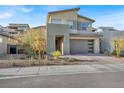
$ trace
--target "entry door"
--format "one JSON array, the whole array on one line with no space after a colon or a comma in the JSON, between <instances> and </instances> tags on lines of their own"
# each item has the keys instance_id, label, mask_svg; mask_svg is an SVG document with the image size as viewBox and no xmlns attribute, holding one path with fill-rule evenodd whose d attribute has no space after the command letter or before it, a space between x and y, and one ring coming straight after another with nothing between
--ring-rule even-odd
<instances>
[{"instance_id":1,"label":"entry door","mask_svg":"<svg viewBox=\"0 0 124 93\"><path fill-rule=\"evenodd\" d=\"M56 45L55 43L56 50L60 51L62 55L63 53L63 37L56 37Z\"/></svg>"}]
</instances>

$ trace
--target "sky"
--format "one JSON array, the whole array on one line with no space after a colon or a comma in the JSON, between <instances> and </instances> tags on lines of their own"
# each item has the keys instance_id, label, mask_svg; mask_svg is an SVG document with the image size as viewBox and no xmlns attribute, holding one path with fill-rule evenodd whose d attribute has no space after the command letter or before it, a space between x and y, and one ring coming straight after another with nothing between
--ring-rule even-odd
<instances>
[{"instance_id":1,"label":"sky","mask_svg":"<svg viewBox=\"0 0 124 93\"><path fill-rule=\"evenodd\" d=\"M48 12L53 11L66 9L75 8L80 8L80 11L79 9L78 14L94 19L96 22L93 23L94 28L95 27L104 26L108 26L115 27L115 28L120 30L124 30L124 4L123 6L117 5L116 6L112 5L72 5L53 5L9 5L11 6L0 5L0 25L5 26L6 26L10 23L23 23L28 24L32 27L43 25L45 25L46 21L46 19Z\"/></svg>"}]
</instances>

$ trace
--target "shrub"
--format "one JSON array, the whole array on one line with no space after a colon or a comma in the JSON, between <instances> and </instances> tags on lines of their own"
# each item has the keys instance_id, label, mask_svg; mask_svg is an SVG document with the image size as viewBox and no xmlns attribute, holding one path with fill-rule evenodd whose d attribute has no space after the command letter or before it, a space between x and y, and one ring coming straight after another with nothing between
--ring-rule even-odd
<instances>
[{"instance_id":1,"label":"shrub","mask_svg":"<svg viewBox=\"0 0 124 93\"><path fill-rule=\"evenodd\" d=\"M16 66L16 62L13 57L14 56L9 57L12 59L10 59L10 63L12 66Z\"/></svg>"},{"instance_id":2,"label":"shrub","mask_svg":"<svg viewBox=\"0 0 124 93\"><path fill-rule=\"evenodd\" d=\"M53 57L58 58L61 56L61 52L57 50L58 51L54 51L52 54Z\"/></svg>"},{"instance_id":3,"label":"shrub","mask_svg":"<svg viewBox=\"0 0 124 93\"><path fill-rule=\"evenodd\" d=\"M112 55L117 55L116 51L114 50L112 53Z\"/></svg>"},{"instance_id":4,"label":"shrub","mask_svg":"<svg viewBox=\"0 0 124 93\"><path fill-rule=\"evenodd\" d=\"M116 54L119 58L121 52L124 48L124 38L120 38L116 40L114 40L114 42Z\"/></svg>"},{"instance_id":5,"label":"shrub","mask_svg":"<svg viewBox=\"0 0 124 93\"><path fill-rule=\"evenodd\" d=\"M29 29L31 30L26 31L21 35L19 35L21 36L17 38L18 42L19 45L24 49L24 53L30 57L38 58L40 60L42 56L43 56L45 51L46 51L46 40L44 35L42 35L41 30L42 29L36 29L38 30L34 29Z\"/></svg>"}]
</instances>

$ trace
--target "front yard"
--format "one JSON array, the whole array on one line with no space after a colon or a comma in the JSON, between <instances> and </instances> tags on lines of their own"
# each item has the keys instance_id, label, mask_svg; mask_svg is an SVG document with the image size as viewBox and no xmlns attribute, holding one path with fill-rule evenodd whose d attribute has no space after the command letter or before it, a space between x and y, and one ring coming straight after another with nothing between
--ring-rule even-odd
<instances>
[{"instance_id":1,"label":"front yard","mask_svg":"<svg viewBox=\"0 0 124 93\"><path fill-rule=\"evenodd\" d=\"M78 65L79 63L79 65L83 63L97 62L94 60L84 60L86 59L82 60L74 58L67 58L69 57L66 58L52 59L47 60L45 59L39 61L34 59L33 60L27 59L23 60L25 59L21 59L7 60L0 60L0 68L16 67L22 67L37 66L42 66L57 65Z\"/></svg>"},{"instance_id":2,"label":"front yard","mask_svg":"<svg viewBox=\"0 0 124 93\"><path fill-rule=\"evenodd\" d=\"M91 54L93 55L70 55L62 56L58 59L55 59L52 57L45 59L40 60L40 61L34 59L30 60L32 59L12 59L4 60L0 60L0 68L16 67L23 67L38 66L42 66L57 65L74 65L89 64L98 64L96 63L102 64L111 63L115 63L124 62L124 58L119 58L112 56L99 55Z\"/></svg>"}]
</instances>

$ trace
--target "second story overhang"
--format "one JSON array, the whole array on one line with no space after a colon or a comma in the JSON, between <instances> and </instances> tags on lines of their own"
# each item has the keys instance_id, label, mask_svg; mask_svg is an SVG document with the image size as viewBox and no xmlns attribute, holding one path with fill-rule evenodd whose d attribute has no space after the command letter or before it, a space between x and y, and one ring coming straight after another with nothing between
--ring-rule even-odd
<instances>
[{"instance_id":1,"label":"second story overhang","mask_svg":"<svg viewBox=\"0 0 124 93\"><path fill-rule=\"evenodd\" d=\"M81 33L70 33L70 36L73 37L102 37L102 35L98 33L94 32L85 32Z\"/></svg>"}]
</instances>

